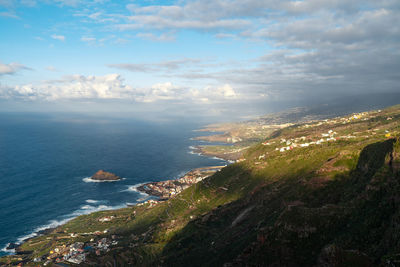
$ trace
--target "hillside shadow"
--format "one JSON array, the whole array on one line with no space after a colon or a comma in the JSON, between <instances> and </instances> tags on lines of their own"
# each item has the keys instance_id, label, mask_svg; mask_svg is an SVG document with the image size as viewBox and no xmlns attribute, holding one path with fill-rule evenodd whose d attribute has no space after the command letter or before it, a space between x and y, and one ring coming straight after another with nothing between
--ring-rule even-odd
<instances>
[{"instance_id":1,"label":"hillside shadow","mask_svg":"<svg viewBox=\"0 0 400 267\"><path fill-rule=\"evenodd\" d=\"M393 145L396 139L389 139L384 141L368 145L361 151L356 167L348 174L327 183L324 187L311 189L307 184L303 184L295 177L286 177L279 181L266 184L258 181L259 184L235 201L220 206L192 220L169 241L162 251L162 266L221 266L227 262L231 262L236 258L235 265L246 265L246 262L237 261L237 256L251 258L254 254L253 263L257 266L262 266L268 262L268 257L276 263L289 266L307 265L315 261L323 246L330 240L334 240L337 234L344 235L348 243L361 248L364 246L357 239L368 233L368 228L360 230L357 225L371 217L370 213L375 212L374 220L379 220L380 216L392 216L395 211L392 206L387 209L379 208L379 201L385 202L390 201L391 195L374 194L371 199L376 198L374 203L364 199L359 203L354 201L365 188L372 178L388 161L388 157L393 151ZM299 238L280 231L290 226L281 225L286 219L286 224L311 224L309 229L313 229L312 224L327 224L332 226L326 228L319 226L315 229L322 229L317 236L308 237L307 242L302 242ZM257 180L257 178L239 166L235 166L237 172L241 172L248 177L238 177L238 179ZM351 201L359 210L353 214L347 212L347 206ZM352 259L356 259L362 262L369 262L368 258L351 254ZM371 237L371 242L381 243L378 235ZM353 222L356 226L346 229L347 220ZM268 253L260 253L268 242ZM371 221L369 227L374 228L377 221ZM275 240L278 236L287 238L287 240ZM380 227L378 232L382 233L385 229ZM309 222L310 218L315 217L315 221ZM219 187L222 183L216 183ZM298 254L304 251L304 255ZM369 207L370 211L364 210Z\"/></svg>"}]
</instances>

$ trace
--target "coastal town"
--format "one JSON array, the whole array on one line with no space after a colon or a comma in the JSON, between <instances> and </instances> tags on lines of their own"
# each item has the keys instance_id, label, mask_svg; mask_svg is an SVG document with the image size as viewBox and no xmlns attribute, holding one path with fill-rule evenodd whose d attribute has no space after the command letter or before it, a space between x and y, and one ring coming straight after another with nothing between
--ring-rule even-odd
<instances>
[{"instance_id":1,"label":"coastal town","mask_svg":"<svg viewBox=\"0 0 400 267\"><path fill-rule=\"evenodd\" d=\"M187 188L196 183L197 183L210 176L225 166L212 166L210 167L206 167L194 169L178 179L147 183L140 186L137 189L142 192L146 193L150 195L159 197L161 201L168 199L178 194ZM148 200L151 201L155 200Z\"/></svg>"},{"instance_id":2,"label":"coastal town","mask_svg":"<svg viewBox=\"0 0 400 267\"><path fill-rule=\"evenodd\" d=\"M80 264L86 260L86 256L90 253L94 253L95 255L99 256L109 251L111 246L115 246L119 242L115 240L117 236L113 235L111 238L101 237L103 238L93 238L88 242L75 242L69 245L65 245L57 246L53 249L47 254L40 257L34 257L33 262L37 263L41 263L45 266L55 263L66 262L76 264ZM91 233L97 235L103 234L99 232L100 233ZM89 233L85 234L88 235Z\"/></svg>"},{"instance_id":3,"label":"coastal town","mask_svg":"<svg viewBox=\"0 0 400 267\"><path fill-rule=\"evenodd\" d=\"M376 135L380 129L370 129L365 133L358 132L354 132L350 134L343 135L339 135L335 130L330 129L326 132L320 133L319 136L303 136L296 138L287 139L283 138L280 140L280 144L283 144L284 146L274 148L276 151L283 152L295 149L296 148L308 147L312 145L320 145L327 142L334 142L340 140L351 139L359 137L368 138L369 136L368 134L372 135ZM317 127L323 125L344 125L352 122L363 121L367 121L373 118L382 111L380 110L372 112L365 112L352 114L350 117L342 117L331 119L326 119L316 123L312 124L306 124L301 127L306 129L312 127ZM386 130L383 134L387 137L391 137L391 133ZM263 142L262 144L267 146L273 144L270 142ZM390 121L392 118L387 116L386 120Z\"/></svg>"},{"instance_id":4,"label":"coastal town","mask_svg":"<svg viewBox=\"0 0 400 267\"><path fill-rule=\"evenodd\" d=\"M201 136L196 138L196 140L211 141L216 141L225 143L228 145L199 145L195 147L192 152L208 156L216 156L224 159L238 162L243 161L242 155L250 146L262 142L263 145L269 146L273 144L271 141L263 141L268 137L277 132L288 127L292 127L296 125L291 117L291 112L281 118L277 117L269 118L262 118L248 122L241 122L229 124L217 125L210 125L201 131L207 130L218 132L223 132L223 134L218 133L214 135ZM305 136L287 139L283 138L280 142L281 145L276 150L282 153L289 150L292 150L298 147L307 147L311 145L320 145L325 142L329 142L336 141L340 139L348 139L355 138L354 134L339 135L330 128L323 133L319 133L314 136ZM383 111L378 110L373 111L354 113L348 116L336 117L328 119L316 119L313 117L304 117L310 119L301 122L300 129L313 129L321 127L331 127L344 126L350 123L354 123L367 121L377 117ZM386 118L389 122L392 118L390 116Z\"/></svg>"}]
</instances>

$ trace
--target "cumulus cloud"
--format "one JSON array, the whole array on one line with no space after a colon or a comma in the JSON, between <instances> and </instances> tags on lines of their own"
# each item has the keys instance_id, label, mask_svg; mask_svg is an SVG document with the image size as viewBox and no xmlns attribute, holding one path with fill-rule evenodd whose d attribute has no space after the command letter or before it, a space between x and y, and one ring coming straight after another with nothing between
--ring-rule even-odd
<instances>
[{"instance_id":1,"label":"cumulus cloud","mask_svg":"<svg viewBox=\"0 0 400 267\"><path fill-rule=\"evenodd\" d=\"M216 92L220 95L225 98L236 98L238 96L237 94L229 84L226 84L222 86L217 88Z\"/></svg>"},{"instance_id":2,"label":"cumulus cloud","mask_svg":"<svg viewBox=\"0 0 400 267\"><path fill-rule=\"evenodd\" d=\"M128 96L133 89L129 86L125 85L122 78L117 74L110 74L103 76L92 76L74 75L65 77L59 80L46 81L37 85L32 84L18 85L12 88L8 88L8 90L3 90L2 96L7 98L36 99L42 99L51 101L61 99L120 99Z\"/></svg>"},{"instance_id":3,"label":"cumulus cloud","mask_svg":"<svg viewBox=\"0 0 400 267\"><path fill-rule=\"evenodd\" d=\"M135 88L126 84L123 78L118 74L109 74L102 76L92 76L74 75L68 76L58 80L45 81L39 84L27 84L10 87L4 86L0 87L0 98L27 100L39 100L54 101L67 99L72 100L88 99L93 100L119 100L129 100L137 102L149 103L158 101L179 103L197 103L205 101L211 103L235 99L238 95L229 84L215 87L208 86L201 89L197 89L176 85L171 82L157 83L148 88Z\"/></svg>"},{"instance_id":4,"label":"cumulus cloud","mask_svg":"<svg viewBox=\"0 0 400 267\"><path fill-rule=\"evenodd\" d=\"M160 100L180 100L184 98L187 92L186 92L185 88L181 87L175 85L170 82L165 82L167 83L160 83L154 84L151 88L147 89L144 89L140 90L136 97L136 100L140 102L154 102Z\"/></svg>"},{"instance_id":5,"label":"cumulus cloud","mask_svg":"<svg viewBox=\"0 0 400 267\"><path fill-rule=\"evenodd\" d=\"M208 103L213 103L217 102L233 100L237 99L240 95L233 89L231 85L227 84L225 84L221 86L206 86L205 88L201 89L193 89L191 92L192 98L196 100L200 100L201 102ZM242 96L243 98L240 100L247 100Z\"/></svg>"}]
</instances>

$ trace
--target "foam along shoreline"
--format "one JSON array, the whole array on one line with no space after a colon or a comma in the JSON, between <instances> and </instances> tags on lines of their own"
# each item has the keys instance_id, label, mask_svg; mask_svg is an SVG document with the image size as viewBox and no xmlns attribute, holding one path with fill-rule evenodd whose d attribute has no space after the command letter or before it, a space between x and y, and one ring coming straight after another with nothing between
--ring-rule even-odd
<instances>
[{"instance_id":1,"label":"foam along shoreline","mask_svg":"<svg viewBox=\"0 0 400 267\"><path fill-rule=\"evenodd\" d=\"M151 182L142 182L144 183L135 184L137 185L132 185L128 186L128 188L122 191L129 192L134 192L139 194L139 197L135 202L131 203L126 203L128 207L129 206L134 206L140 203L147 201L151 196L145 192L138 190L138 186L139 187Z\"/></svg>"},{"instance_id":2,"label":"foam along shoreline","mask_svg":"<svg viewBox=\"0 0 400 267\"><path fill-rule=\"evenodd\" d=\"M189 146L189 147L191 150L187 152L190 154L196 155L204 157L206 157L217 160L225 161L230 164L237 162L234 160L222 158L214 155L209 154L205 154L200 151L202 151L201 148L196 147L192 146Z\"/></svg>"},{"instance_id":3,"label":"foam along shoreline","mask_svg":"<svg viewBox=\"0 0 400 267\"><path fill-rule=\"evenodd\" d=\"M218 160L225 161L229 163L234 163L235 161L228 158L229 157L224 158L220 156L222 156L221 154L205 153L204 152L201 147L202 146L189 146L190 151L189 149L188 153L191 154L209 158Z\"/></svg>"},{"instance_id":4,"label":"foam along shoreline","mask_svg":"<svg viewBox=\"0 0 400 267\"><path fill-rule=\"evenodd\" d=\"M126 178L122 178L117 180L97 180L93 179L90 177L86 177L81 180L87 183L96 183L111 182L117 182L123 180L127 179Z\"/></svg>"},{"instance_id":5,"label":"foam along shoreline","mask_svg":"<svg viewBox=\"0 0 400 267\"><path fill-rule=\"evenodd\" d=\"M95 206L84 204L77 210L68 215L64 215L58 220L50 220L47 224L40 226L36 228L28 234L18 237L16 241L14 242L7 243L5 247L0 250L1 251L7 254L18 254L18 247L28 240L38 236L44 235L51 232L58 227L82 215L86 215L95 212L106 210L113 210L125 208L129 205L125 204L122 204L114 206L101 205ZM106 201L100 201L94 200L90 200L90 199L85 201L88 202L97 201L98 204ZM8 249L11 245L12 248Z\"/></svg>"},{"instance_id":6,"label":"foam along shoreline","mask_svg":"<svg viewBox=\"0 0 400 267\"><path fill-rule=\"evenodd\" d=\"M213 166L197 168L188 172L183 172L177 175L174 179L158 182L145 182L129 186L125 191L130 191L138 193L143 196L133 203L127 203L114 206L103 205L108 201L102 200L97 200L89 199L85 200L85 204L82 204L80 208L70 214L62 216L63 219L49 221L47 224L38 227L28 234L18 237L16 241L8 243L0 250L1 251L9 255L18 254L18 247L28 240L51 232L60 226L82 215L85 215L104 210L114 210L134 206L146 201L153 196L157 197L164 200L177 194L191 185L194 184L218 171L227 165L221 166ZM152 184L161 184L165 183L168 184L176 182L180 183L190 181L188 176L192 176L193 180L193 174L205 174L209 171L208 175L204 176L196 181L179 187L173 186L172 192L169 192L172 188L167 186L163 189L168 193L168 197L164 199L162 194L153 194L158 191L148 190L141 190L146 186ZM116 182L127 178L121 178L120 180L112 181L101 181L95 180L87 182ZM83 181L91 180L90 177L85 177ZM88 204L100 204L97 206L93 206Z\"/></svg>"},{"instance_id":7,"label":"foam along shoreline","mask_svg":"<svg viewBox=\"0 0 400 267\"><path fill-rule=\"evenodd\" d=\"M90 204L103 203L107 201L103 200L98 200L89 199L85 200L85 202Z\"/></svg>"},{"instance_id":8,"label":"foam along shoreline","mask_svg":"<svg viewBox=\"0 0 400 267\"><path fill-rule=\"evenodd\" d=\"M100 205L96 207L87 204L98 204L103 203L106 201L88 199L79 209L70 214L62 216L66 218L59 220L52 220L46 224L38 227L28 234L20 237L15 242L7 243L5 247L0 250L1 251L7 254L18 254L18 247L25 242L33 238L50 232L62 225L79 216L84 215L103 210L113 210L136 205L149 199L150 197L155 196L161 199L167 199L179 193L191 185L196 183L218 171L227 165L221 166L213 166L197 168L188 172L182 172L172 179L159 182L145 182L130 186L125 191L132 191L138 193L143 196L133 203L127 203L115 206ZM127 179L123 178L116 180L95 180L90 177L86 177L81 180L88 183L116 182ZM215 159L222 160L231 163L231 161L213 156L200 153L195 153L200 156L209 157ZM172 184L172 187L164 186L160 187L161 191L157 190L154 190L153 185L157 185L159 184ZM193 180L193 174L203 174L207 172L211 172L208 176L198 177ZM194 148L199 149L196 147L190 145L190 149ZM185 182L179 186L174 182L180 183ZM13 248L8 249L11 245Z\"/></svg>"},{"instance_id":9,"label":"foam along shoreline","mask_svg":"<svg viewBox=\"0 0 400 267\"><path fill-rule=\"evenodd\" d=\"M52 231L58 227L82 215L86 215L94 212L106 210L114 210L131 206L137 205L139 203L145 201L152 196L144 192L139 191L137 188L149 182L145 182L134 185L128 187L128 189L122 191L132 191L140 194L141 197L134 203L127 203L114 206L108 206L103 204L107 202L106 200L97 200L89 199L85 200L85 204L81 204L81 208L69 214L61 216L66 218L56 220L52 220L45 224L36 228L28 234L18 237L16 241L7 243L0 251L5 253L9 255L17 253L16 249L25 242L32 238L48 233ZM92 179L89 177L82 179L86 182L116 182L127 178L121 178L120 180L110 181L101 181L97 180L87 181ZM88 204L100 204L96 207ZM8 249L11 245L12 248Z\"/></svg>"},{"instance_id":10,"label":"foam along shoreline","mask_svg":"<svg viewBox=\"0 0 400 267\"><path fill-rule=\"evenodd\" d=\"M77 210L70 214L62 216L65 219L57 220L51 220L46 224L38 227L28 234L18 237L16 241L7 243L0 251L1 251L9 255L17 253L16 249L25 242L33 238L38 236L43 235L52 231L58 227L82 215L86 215L95 212L106 210L114 210L131 206L137 205L139 203L145 201L152 196L144 192L137 190L138 187L149 182L145 182L134 185L128 187L130 188L122 191L133 191L140 194L142 197L138 199L135 203L127 203L114 206L100 205L96 207L87 204L103 204L107 202L106 200L97 200L89 199L85 200L86 204L82 204L82 206ZM117 182L115 181L98 181L96 180L92 182ZM14 248L8 249L11 245ZM127 178L121 178L119 181Z\"/></svg>"}]
</instances>

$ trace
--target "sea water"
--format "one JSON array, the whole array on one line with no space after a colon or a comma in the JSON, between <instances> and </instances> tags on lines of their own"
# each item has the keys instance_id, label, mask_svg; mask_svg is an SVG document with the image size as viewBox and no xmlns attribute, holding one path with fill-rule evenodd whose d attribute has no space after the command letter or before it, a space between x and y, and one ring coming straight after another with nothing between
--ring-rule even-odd
<instances>
[{"instance_id":1,"label":"sea water","mask_svg":"<svg viewBox=\"0 0 400 267\"><path fill-rule=\"evenodd\" d=\"M79 215L101 210L118 208L145 200L147 196L137 191L136 186L141 183L176 178L193 168L227 164L223 160L209 158L190 153L190 146L197 145L196 141L190 139L200 134L192 130L200 128L201 124L190 121L174 121L150 122L127 118L106 118L68 114L48 115L44 114L0 113L0 243L1 255L6 253L5 247L11 242L18 242L35 235L37 231L63 223ZM114 182L93 182L88 178L100 169L112 172L124 179Z\"/></svg>"}]
</instances>

